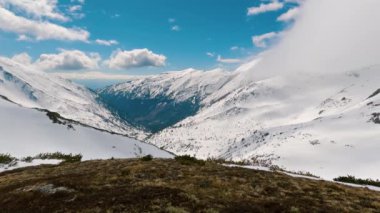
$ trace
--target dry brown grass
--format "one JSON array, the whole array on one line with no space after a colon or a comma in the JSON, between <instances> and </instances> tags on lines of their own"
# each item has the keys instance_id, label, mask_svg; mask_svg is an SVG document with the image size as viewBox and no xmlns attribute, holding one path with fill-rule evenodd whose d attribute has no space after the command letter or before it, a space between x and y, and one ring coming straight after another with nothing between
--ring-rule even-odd
<instances>
[{"instance_id":1,"label":"dry brown grass","mask_svg":"<svg viewBox=\"0 0 380 213\"><path fill-rule=\"evenodd\" d=\"M68 163L56 166L42 166L17 170L0 174L0 212L167 212L380 212L380 193L360 188L353 188L329 182L297 178L274 172L257 171L240 168L227 168L212 162L207 162L203 165L199 164L191 164L185 165L180 162L172 160L159 160L155 159L151 161L126 160L89 161L79 163ZM52 192L41 190L52 185L56 188Z\"/></svg>"}]
</instances>

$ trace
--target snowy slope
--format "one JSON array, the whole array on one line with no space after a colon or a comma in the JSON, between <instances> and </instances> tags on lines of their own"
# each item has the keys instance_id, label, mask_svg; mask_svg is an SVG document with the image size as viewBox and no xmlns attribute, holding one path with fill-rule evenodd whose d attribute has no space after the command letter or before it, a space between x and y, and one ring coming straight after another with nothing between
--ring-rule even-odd
<instances>
[{"instance_id":1,"label":"snowy slope","mask_svg":"<svg viewBox=\"0 0 380 213\"><path fill-rule=\"evenodd\" d=\"M164 73L159 75L145 76L133 79L127 82L108 87L98 93L124 94L128 93L132 94L136 97L143 97L150 96L148 97L165 96L174 99L178 102L190 99L195 97L200 100L204 99L209 95L222 87L233 78L237 74L217 69L205 72L200 70L189 69L182 71L177 71Z\"/></svg>"},{"instance_id":2,"label":"snowy slope","mask_svg":"<svg viewBox=\"0 0 380 213\"><path fill-rule=\"evenodd\" d=\"M294 171L308 171L325 178L331 178L349 174L365 178L380 178L380 171L374 168L380 165L380 160L376 153L380 148L380 123L379 114L380 110L380 95L376 95L380 86L380 69L378 65L354 69L350 71L330 72L326 71L319 74L311 72L289 73L259 80L251 77L260 63L261 59L255 59L230 72L218 70L204 72L192 70L167 73L155 76L143 77L121 84L109 87L100 91L130 102L131 98L164 96L179 103L196 99L199 107L194 115L190 115L177 123L154 134L147 139L148 142L179 155L188 154L203 158L223 158L237 161L250 160L264 164L275 164ZM184 106L176 105L178 109Z\"/></svg>"},{"instance_id":3,"label":"snowy slope","mask_svg":"<svg viewBox=\"0 0 380 213\"><path fill-rule=\"evenodd\" d=\"M194 116L188 118L170 128L164 130L150 138L149 142L177 154L188 154L203 158L213 157L237 160L258 160L264 163L270 162L284 167L290 170L305 170L327 178L350 174L365 178L369 177L376 178L380 177L380 171L376 168L380 167L380 160L377 153L380 148L380 127L378 115L380 111L380 95L375 95L380 87L380 66L374 66L343 73L339 73L328 75L307 74L279 76L259 81L253 81L241 87L229 89L224 88L209 96L208 99L214 99L222 93L229 94L210 106L204 107Z\"/></svg>"},{"instance_id":4,"label":"snowy slope","mask_svg":"<svg viewBox=\"0 0 380 213\"><path fill-rule=\"evenodd\" d=\"M380 158L378 154L380 147L380 65L380 51L379 47L380 25L369 24L379 19L378 9L380 2L368 0L359 1L351 0L321 1L305 1L300 7L300 13L293 25L279 35L280 39L273 47L260 54L260 59L244 65L235 71L236 75L222 87L203 99L202 108L194 115L150 137L149 142L178 154L190 154L203 158L212 157L236 160L250 160L264 164L272 163L294 171L304 170L326 178L331 178L348 174L363 178L380 178ZM345 8L336 13L343 3Z\"/></svg>"},{"instance_id":5,"label":"snowy slope","mask_svg":"<svg viewBox=\"0 0 380 213\"><path fill-rule=\"evenodd\" d=\"M125 122L121 122L117 119L106 109L97 103L95 95L83 87L72 83L66 80L59 78L47 73L36 70L31 66L25 66L6 58L0 57L0 95L6 97L10 100L24 107L44 109L51 111L60 113L63 117L78 121L84 124L101 129L126 135L137 138L144 138L145 134L141 131L134 128Z\"/></svg>"},{"instance_id":6,"label":"snowy slope","mask_svg":"<svg viewBox=\"0 0 380 213\"><path fill-rule=\"evenodd\" d=\"M142 127L151 132L156 132L172 125L180 121L189 116L193 115L202 107L211 103L207 98L233 80L238 73L227 72L220 69L211 70L206 72L198 70L189 69L184 71L174 72L169 72L154 76L143 76L134 78L127 82L105 88L99 91L98 94L101 98L104 104L111 110L130 123Z\"/></svg>"},{"instance_id":7,"label":"snowy slope","mask_svg":"<svg viewBox=\"0 0 380 213\"><path fill-rule=\"evenodd\" d=\"M15 157L20 158L28 156L34 156L40 153L50 153L58 151L67 154L71 153L76 154L83 154L83 160L96 159L108 159L112 157L119 158L129 158L143 156L149 154L157 157L170 158L172 155L153 146L139 141L122 136L96 130L92 128L81 125L75 122L71 122L64 124L53 123L46 115L46 112L24 108L0 98L0 154L8 153Z\"/></svg>"}]
</instances>

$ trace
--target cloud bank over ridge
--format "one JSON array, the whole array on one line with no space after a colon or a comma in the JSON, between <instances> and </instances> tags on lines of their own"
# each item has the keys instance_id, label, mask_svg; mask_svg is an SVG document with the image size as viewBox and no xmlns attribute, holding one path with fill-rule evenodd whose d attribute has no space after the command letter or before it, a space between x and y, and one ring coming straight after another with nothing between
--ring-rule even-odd
<instances>
[{"instance_id":1,"label":"cloud bank over ridge","mask_svg":"<svg viewBox=\"0 0 380 213\"><path fill-rule=\"evenodd\" d=\"M282 41L264 54L263 59L259 65L250 73L251 77L257 80L281 74L288 74L300 72L316 73L343 72L380 63L380 25L376 22L380 19L380 15L377 8L380 8L380 1L374 0L363 0L359 1L355 0L308 0L300 7L302 8L294 25L291 29L284 33Z\"/></svg>"}]
</instances>

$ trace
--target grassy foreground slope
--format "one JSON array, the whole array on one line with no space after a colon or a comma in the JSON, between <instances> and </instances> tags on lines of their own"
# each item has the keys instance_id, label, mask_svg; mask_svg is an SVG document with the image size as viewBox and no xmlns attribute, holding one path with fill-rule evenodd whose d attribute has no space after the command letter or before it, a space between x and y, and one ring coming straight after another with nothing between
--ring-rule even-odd
<instances>
[{"instance_id":1,"label":"grassy foreground slope","mask_svg":"<svg viewBox=\"0 0 380 213\"><path fill-rule=\"evenodd\" d=\"M38 166L0 173L0 200L1 212L149 212L315 212L319 211L328 212L380 212L380 193L360 188L353 188L329 182L291 177L280 173L251 170L240 168L229 168L210 162L185 162L173 160L159 160L155 159L151 161L135 160L116 160L90 161L74 163L67 163L55 166Z\"/></svg>"}]
</instances>

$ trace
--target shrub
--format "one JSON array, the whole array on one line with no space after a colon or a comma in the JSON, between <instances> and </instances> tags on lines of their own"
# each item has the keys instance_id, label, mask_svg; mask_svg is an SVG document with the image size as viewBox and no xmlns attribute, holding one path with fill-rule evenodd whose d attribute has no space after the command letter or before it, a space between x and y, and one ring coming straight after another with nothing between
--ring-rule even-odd
<instances>
[{"instance_id":1,"label":"shrub","mask_svg":"<svg viewBox=\"0 0 380 213\"><path fill-rule=\"evenodd\" d=\"M277 165L272 165L269 167L270 171L276 172L279 171L283 171L283 169L280 169L282 168Z\"/></svg>"},{"instance_id":2,"label":"shrub","mask_svg":"<svg viewBox=\"0 0 380 213\"><path fill-rule=\"evenodd\" d=\"M51 111L47 112L47 114L46 114L53 123L61 123L59 119L61 117L59 113L53 112L49 112Z\"/></svg>"},{"instance_id":3,"label":"shrub","mask_svg":"<svg viewBox=\"0 0 380 213\"><path fill-rule=\"evenodd\" d=\"M33 161L35 159L33 157L29 156L24 158L21 160L21 161L29 163Z\"/></svg>"},{"instance_id":4,"label":"shrub","mask_svg":"<svg viewBox=\"0 0 380 213\"><path fill-rule=\"evenodd\" d=\"M17 159L13 157L9 154L0 154L0 164L9 164L13 161Z\"/></svg>"},{"instance_id":5,"label":"shrub","mask_svg":"<svg viewBox=\"0 0 380 213\"><path fill-rule=\"evenodd\" d=\"M222 158L208 158L207 161L208 162L220 164L228 164L244 166L252 165L252 163L247 160L239 161L235 161L229 160Z\"/></svg>"},{"instance_id":6,"label":"shrub","mask_svg":"<svg viewBox=\"0 0 380 213\"><path fill-rule=\"evenodd\" d=\"M177 156L176 155L175 160L178 162L184 165L198 164L199 165L205 165L205 161L196 159L195 157L191 157L190 155L184 155L182 156Z\"/></svg>"},{"instance_id":7,"label":"shrub","mask_svg":"<svg viewBox=\"0 0 380 213\"><path fill-rule=\"evenodd\" d=\"M350 175L346 176L341 176L337 178L334 178L334 181L349 183L357 184L362 185L370 185L380 187L380 180L364 179L360 179Z\"/></svg>"},{"instance_id":8,"label":"shrub","mask_svg":"<svg viewBox=\"0 0 380 213\"><path fill-rule=\"evenodd\" d=\"M41 160L52 159L63 160L63 162L67 162L69 163L76 162L80 162L82 158L82 155L80 154L75 155L71 154L64 154L60 152L57 152L53 153L42 153L34 157L34 159L43 159Z\"/></svg>"},{"instance_id":9,"label":"shrub","mask_svg":"<svg viewBox=\"0 0 380 213\"><path fill-rule=\"evenodd\" d=\"M152 161L153 160L153 156L149 154L149 155L144 156L140 159L143 161Z\"/></svg>"}]
</instances>

